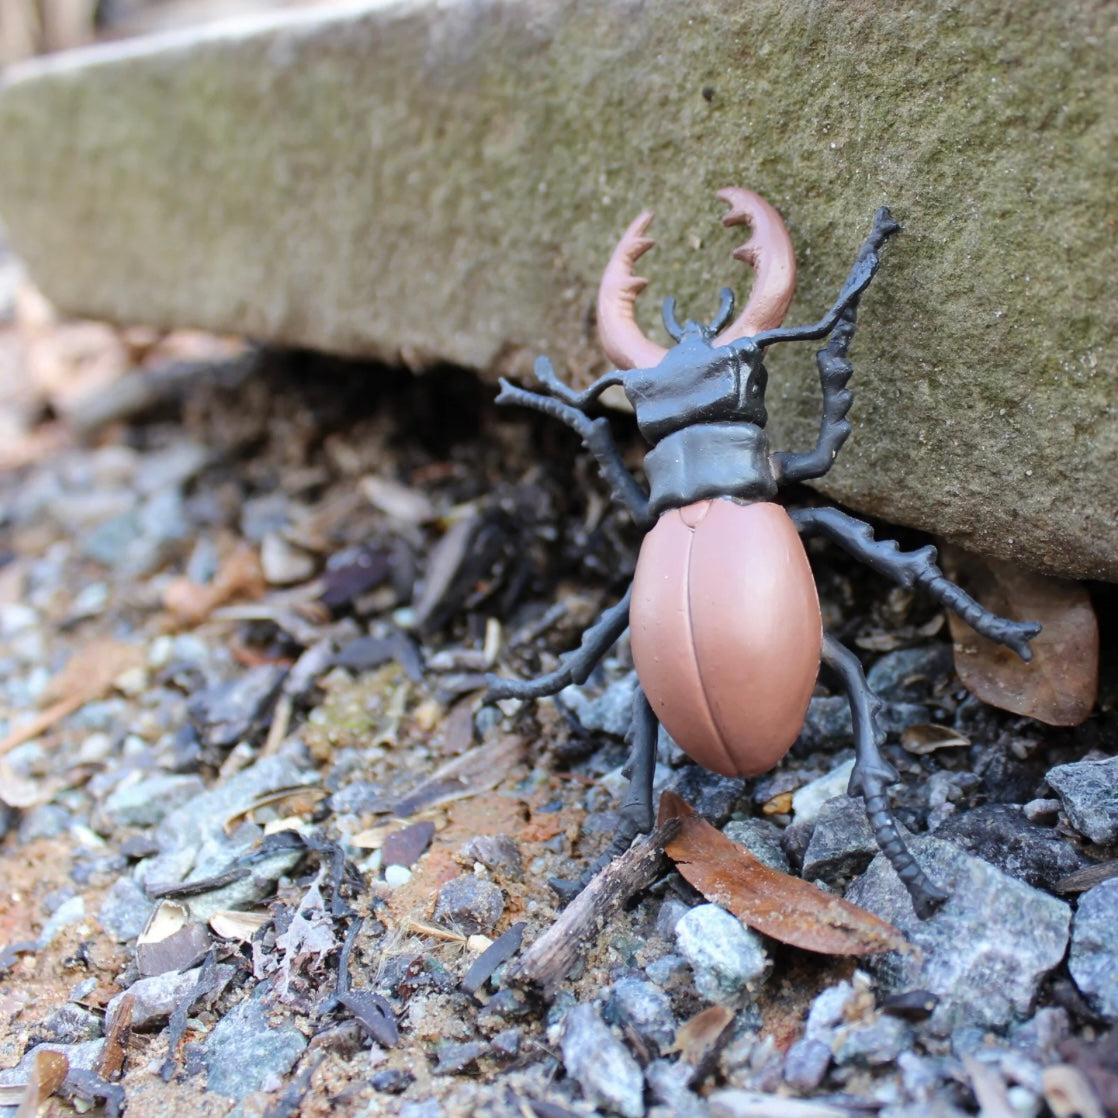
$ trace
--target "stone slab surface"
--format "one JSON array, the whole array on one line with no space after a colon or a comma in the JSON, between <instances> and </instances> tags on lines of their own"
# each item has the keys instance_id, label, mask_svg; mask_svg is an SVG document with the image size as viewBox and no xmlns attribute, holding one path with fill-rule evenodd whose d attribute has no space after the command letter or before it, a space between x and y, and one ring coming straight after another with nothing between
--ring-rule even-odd
<instances>
[{"instance_id":1,"label":"stone slab surface","mask_svg":"<svg viewBox=\"0 0 1118 1118\"><path fill-rule=\"evenodd\" d=\"M821 489L859 510L940 533L975 550L1067 575L1118 579L1118 242L1113 175L1118 124L1118 7L1091 1L989 0L884 5L722 0L411 0L326 10L76 54L10 71L0 94L0 214L38 283L66 311L125 322L194 325L341 353L459 362L487 372L527 371L532 355L544 351L578 380L601 368L590 315L597 279L616 237L640 207L658 206L658 248L640 268L652 280L641 314L651 333L661 297L677 294L683 313L708 318L722 283L747 284L728 253L739 239L719 229L715 189L735 183L761 191L784 213L801 261L801 283L788 322L814 320L834 296L876 206L888 203L905 226L864 304L855 351L855 434ZM796 448L813 440L820 399L809 346L772 356L771 425L777 444Z\"/></svg>"}]
</instances>

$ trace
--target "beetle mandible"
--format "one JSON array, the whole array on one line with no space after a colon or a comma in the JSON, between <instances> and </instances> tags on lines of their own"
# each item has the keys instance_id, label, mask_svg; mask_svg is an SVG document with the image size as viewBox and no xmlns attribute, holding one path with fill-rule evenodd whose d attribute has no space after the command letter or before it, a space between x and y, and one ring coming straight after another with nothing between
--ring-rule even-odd
<instances>
[{"instance_id":1,"label":"beetle mandible","mask_svg":"<svg viewBox=\"0 0 1118 1118\"><path fill-rule=\"evenodd\" d=\"M781 483L824 476L851 431L848 353L860 298L878 269L878 251L899 226L882 207L832 308L812 326L781 328L796 282L791 241L780 215L760 194L730 187L717 195L729 206L723 225L750 225L753 236L733 254L753 267L755 281L745 309L735 319L733 292L723 289L718 313L710 324L677 321L674 299L663 302L663 322L675 345L665 349L643 335L633 317L634 302L648 281L633 275L633 264L654 244L645 234L654 214L644 211L630 225L607 263L597 301L599 341L616 368L579 393L560 381L547 357L536 359L535 375L546 394L526 391L502 379L497 403L527 405L576 429L615 496L646 532L630 590L589 628L557 670L530 682L490 676L487 699L537 699L582 681L628 626L640 688L635 699L629 779L618 832L602 862L622 851L653 823L652 788L658 721L693 760L723 775L754 776L775 767L799 735L821 662L839 676L851 705L856 757L848 791L861 796L878 843L906 886L919 916L927 918L946 897L907 850L888 805L886 790L899 776L881 753L880 701L870 692L857 657L823 630L818 596L799 533L821 533L905 588L921 587L977 630L1028 660L1039 625L1005 619L986 610L938 570L934 546L902 553L895 541L876 541L869 525L831 507L787 511L773 501ZM817 445L807 452L770 452L766 432L764 353L776 343L828 338L816 357L824 401ZM622 386L650 448L644 460L647 494L626 468L604 417L590 418L585 410L610 386Z\"/></svg>"}]
</instances>

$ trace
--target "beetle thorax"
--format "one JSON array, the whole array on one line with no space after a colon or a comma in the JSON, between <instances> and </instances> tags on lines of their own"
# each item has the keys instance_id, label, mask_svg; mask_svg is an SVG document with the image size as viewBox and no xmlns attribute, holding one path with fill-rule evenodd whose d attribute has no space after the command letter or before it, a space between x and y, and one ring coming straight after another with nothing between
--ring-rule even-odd
<instances>
[{"instance_id":1,"label":"beetle thorax","mask_svg":"<svg viewBox=\"0 0 1118 1118\"><path fill-rule=\"evenodd\" d=\"M701 330L685 333L680 343L669 350L657 366L649 369L634 369L625 378L626 394L635 411L639 428L647 440L654 445L667 434L693 424L726 421L751 423L763 428L768 419L764 400L768 377L758 349L735 346L713 346Z\"/></svg>"},{"instance_id":2,"label":"beetle thorax","mask_svg":"<svg viewBox=\"0 0 1118 1118\"><path fill-rule=\"evenodd\" d=\"M634 408L640 430L652 445L644 464L650 487L650 510L655 514L710 497L725 496L745 501L770 501L778 489L769 460L768 440L764 428L767 417L764 401L767 374L757 349L740 345L715 347L700 333L685 332L679 343L669 351L654 369L632 371L625 379L625 391Z\"/></svg>"}]
</instances>

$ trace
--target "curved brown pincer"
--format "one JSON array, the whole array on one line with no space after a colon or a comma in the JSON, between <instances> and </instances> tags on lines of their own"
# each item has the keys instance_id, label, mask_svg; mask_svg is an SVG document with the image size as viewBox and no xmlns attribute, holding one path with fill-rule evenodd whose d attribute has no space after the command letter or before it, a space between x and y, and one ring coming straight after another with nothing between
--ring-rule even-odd
<instances>
[{"instance_id":1,"label":"curved brown pincer","mask_svg":"<svg viewBox=\"0 0 1118 1118\"><path fill-rule=\"evenodd\" d=\"M755 280L747 303L741 314L715 339L715 345L725 345L734 340L779 327L794 294L796 275L795 255L789 235L780 214L759 194L743 188L732 187L718 191L718 197L731 207L722 219L724 227L746 224L752 227L752 237L733 252L734 258L749 264L754 270Z\"/></svg>"},{"instance_id":2,"label":"curved brown pincer","mask_svg":"<svg viewBox=\"0 0 1118 1118\"><path fill-rule=\"evenodd\" d=\"M756 192L732 186L717 193L731 208L722 220L727 227L746 223L754 229L750 240L735 250L734 257L751 265L755 272L755 282L745 309L715 340L716 346L778 326L790 302L795 284L795 259L790 239L779 213ZM635 262L655 244L645 234L655 213L646 209L629 225L610 257L600 285L597 303L599 341L608 358L620 369L656 367L668 351L665 347L649 340L635 323L634 303L649 281L632 273Z\"/></svg>"}]
</instances>

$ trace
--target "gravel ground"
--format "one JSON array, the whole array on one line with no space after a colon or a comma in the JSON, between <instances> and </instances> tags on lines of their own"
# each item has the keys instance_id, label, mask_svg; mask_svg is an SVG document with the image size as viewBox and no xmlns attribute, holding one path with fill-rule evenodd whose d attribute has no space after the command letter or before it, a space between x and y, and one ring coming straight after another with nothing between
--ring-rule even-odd
<instances>
[{"instance_id":1,"label":"gravel ground","mask_svg":"<svg viewBox=\"0 0 1118 1118\"><path fill-rule=\"evenodd\" d=\"M1118 1114L1118 775L1114 632L1103 615L1103 690L1094 716L1076 730L1056 730L984 706L959 688L943 618L824 547L813 552L828 627L859 652L887 709L897 814L933 879L954 883L951 901L922 923L868 834L860 801L844 795L852 752L844 701L820 687L794 753L774 772L748 782L701 773L663 739L657 781L767 863L819 883L892 922L918 950L852 959L802 952L749 930L661 863L652 882L594 933L572 970L542 999L511 980L515 960L556 922L562 908L548 880L578 878L616 829L632 675L624 642L585 686L528 709L481 707L482 673L539 674L626 586L638 543L565 433L531 417L497 414L488 389L453 369L417 376L297 355L249 354L161 373L159 392L54 437L0 479L0 865L0 1110L54 1087L75 1106L143 1114L559 1115L1080 1115ZM65 1053L61 1072L42 1052Z\"/></svg>"}]
</instances>

